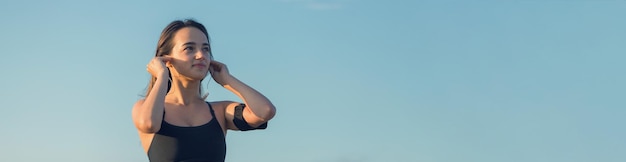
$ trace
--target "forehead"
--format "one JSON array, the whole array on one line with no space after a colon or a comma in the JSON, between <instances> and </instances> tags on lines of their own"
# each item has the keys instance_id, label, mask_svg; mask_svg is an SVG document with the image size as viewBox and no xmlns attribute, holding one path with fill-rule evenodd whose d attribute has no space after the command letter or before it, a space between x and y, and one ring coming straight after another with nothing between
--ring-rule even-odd
<instances>
[{"instance_id":1,"label":"forehead","mask_svg":"<svg viewBox=\"0 0 626 162\"><path fill-rule=\"evenodd\" d=\"M185 27L175 32L173 40L175 44L182 44L190 42L195 42L193 43L199 44L208 43L208 41L204 33L200 30L194 27Z\"/></svg>"}]
</instances>

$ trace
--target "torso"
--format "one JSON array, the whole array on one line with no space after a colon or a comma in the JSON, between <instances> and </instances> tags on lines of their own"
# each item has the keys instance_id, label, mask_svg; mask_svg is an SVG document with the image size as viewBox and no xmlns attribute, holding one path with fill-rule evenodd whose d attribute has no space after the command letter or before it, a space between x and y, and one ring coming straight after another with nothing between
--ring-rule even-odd
<instances>
[{"instance_id":1,"label":"torso","mask_svg":"<svg viewBox=\"0 0 626 162\"><path fill-rule=\"evenodd\" d=\"M185 155L195 151L183 151L184 153L175 154L173 150L184 150L188 147L200 147L207 152L196 152L195 154L225 154L225 139L226 131L224 115L224 105L217 103L210 103L215 115L215 119L211 114L211 110L206 102L202 103L194 104L182 107L165 103L165 112L163 120L161 124L161 128L156 134L151 134L139 132L141 142L146 153L150 156L151 152L153 159L156 154L161 158L170 156L174 157L187 156ZM180 139L175 139L178 137L185 137ZM165 153L173 155L164 155Z\"/></svg>"}]
</instances>

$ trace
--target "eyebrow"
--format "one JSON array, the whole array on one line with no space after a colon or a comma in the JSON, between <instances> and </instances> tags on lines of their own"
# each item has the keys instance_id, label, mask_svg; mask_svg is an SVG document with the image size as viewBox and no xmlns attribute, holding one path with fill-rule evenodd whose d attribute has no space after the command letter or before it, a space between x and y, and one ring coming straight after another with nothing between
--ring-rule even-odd
<instances>
[{"instance_id":1,"label":"eyebrow","mask_svg":"<svg viewBox=\"0 0 626 162\"><path fill-rule=\"evenodd\" d=\"M183 46L191 45L195 45L197 43L193 42L186 42L188 43L184 43ZM205 46L209 46L209 44L208 43L204 43L201 45Z\"/></svg>"}]
</instances>

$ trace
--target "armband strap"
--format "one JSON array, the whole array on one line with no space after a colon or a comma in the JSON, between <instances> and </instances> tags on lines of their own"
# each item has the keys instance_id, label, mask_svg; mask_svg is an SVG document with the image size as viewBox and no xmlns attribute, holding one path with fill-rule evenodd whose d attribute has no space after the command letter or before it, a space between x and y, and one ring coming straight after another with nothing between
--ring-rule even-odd
<instances>
[{"instance_id":1,"label":"armband strap","mask_svg":"<svg viewBox=\"0 0 626 162\"><path fill-rule=\"evenodd\" d=\"M245 120L243 116L243 110L245 109L246 105L242 103L242 104L239 105L235 107L233 122L238 129L242 131L246 131L258 129L266 129L267 127L267 122L263 123L263 124L256 128L250 126Z\"/></svg>"}]
</instances>

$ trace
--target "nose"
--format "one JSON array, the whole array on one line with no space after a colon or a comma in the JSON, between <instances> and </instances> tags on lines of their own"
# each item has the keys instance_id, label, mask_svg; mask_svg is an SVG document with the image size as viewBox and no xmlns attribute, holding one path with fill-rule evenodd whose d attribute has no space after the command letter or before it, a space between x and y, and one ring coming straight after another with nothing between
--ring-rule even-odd
<instances>
[{"instance_id":1,"label":"nose","mask_svg":"<svg viewBox=\"0 0 626 162\"><path fill-rule=\"evenodd\" d=\"M195 58L196 59L201 60L205 60L207 56L204 56L206 55L202 52L200 51L196 53Z\"/></svg>"}]
</instances>

